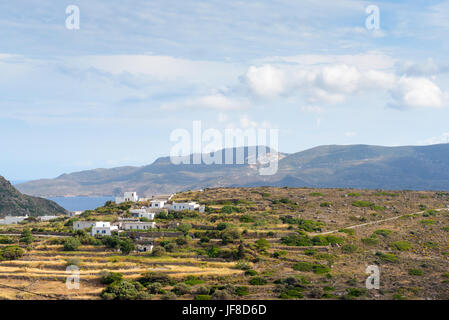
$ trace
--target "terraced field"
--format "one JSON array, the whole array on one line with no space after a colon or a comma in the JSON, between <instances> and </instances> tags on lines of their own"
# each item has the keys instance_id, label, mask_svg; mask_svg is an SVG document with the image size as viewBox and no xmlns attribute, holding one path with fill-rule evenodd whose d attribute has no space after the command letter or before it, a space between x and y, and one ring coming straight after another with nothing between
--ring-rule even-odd
<instances>
[{"instance_id":1,"label":"terraced field","mask_svg":"<svg viewBox=\"0 0 449 320\"><path fill-rule=\"evenodd\" d=\"M87 237L70 233L70 219L49 223L29 223L12 227L0 227L1 232L25 249L24 255L16 260L0 261L0 297L7 299L93 299L108 298L167 299L449 299L449 194L436 192L322 189L262 188L222 188L180 193L175 196L176 201L193 200L206 205L206 212L193 214L188 212L157 217L155 222L165 230L176 231L181 235L174 237L155 237L152 232L138 232L122 235L121 239L143 236L154 239L154 253L121 253L119 248L111 249L101 242L91 245L83 245L72 251L65 251L62 242L67 238ZM127 214L129 207L118 207L112 204L88 213L90 219L114 220L119 216ZM66 289L66 266L75 262L80 268L80 289ZM367 266L377 266L380 271L380 288L367 290L365 284ZM20 233L27 228L35 230L34 241L27 245L19 241ZM59 238L38 236L37 231L50 230L66 235ZM123 279L110 283L101 280L108 274L122 274ZM129 295L129 286L138 288L139 295ZM171 222L177 222L177 226L169 227ZM108 294L101 294L106 287Z\"/></svg>"}]
</instances>

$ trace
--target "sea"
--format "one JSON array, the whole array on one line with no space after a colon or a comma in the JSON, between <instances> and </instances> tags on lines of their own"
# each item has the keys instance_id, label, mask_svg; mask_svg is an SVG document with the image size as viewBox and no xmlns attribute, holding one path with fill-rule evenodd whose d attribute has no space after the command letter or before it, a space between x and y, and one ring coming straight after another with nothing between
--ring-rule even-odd
<instances>
[{"instance_id":1,"label":"sea","mask_svg":"<svg viewBox=\"0 0 449 320\"><path fill-rule=\"evenodd\" d=\"M104 205L106 201L115 200L113 196L105 196L101 197L52 197L46 198L53 201L62 207L69 211L77 211L92 210Z\"/></svg>"}]
</instances>

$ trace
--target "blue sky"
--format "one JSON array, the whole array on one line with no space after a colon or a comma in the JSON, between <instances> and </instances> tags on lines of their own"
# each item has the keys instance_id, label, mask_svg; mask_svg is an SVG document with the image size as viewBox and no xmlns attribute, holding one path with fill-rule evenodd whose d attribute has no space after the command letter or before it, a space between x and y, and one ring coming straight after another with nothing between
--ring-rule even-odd
<instances>
[{"instance_id":1,"label":"blue sky","mask_svg":"<svg viewBox=\"0 0 449 320\"><path fill-rule=\"evenodd\" d=\"M322 1L166 1L16 1L0 3L0 142L2 146L0 174L11 180L54 177L64 173L100 167L149 164L160 156L168 155L173 144L169 139L171 131L178 128L191 129L193 120L201 120L204 128L249 127L279 129L279 150L285 152L295 152L319 145L330 144L422 145L449 141L449 60L449 1L356 1L352 0ZM80 30L68 30L65 25L67 5L77 5L80 10ZM364 10L370 5L377 5L380 15L380 30L368 30L365 25L368 14Z\"/></svg>"}]
</instances>

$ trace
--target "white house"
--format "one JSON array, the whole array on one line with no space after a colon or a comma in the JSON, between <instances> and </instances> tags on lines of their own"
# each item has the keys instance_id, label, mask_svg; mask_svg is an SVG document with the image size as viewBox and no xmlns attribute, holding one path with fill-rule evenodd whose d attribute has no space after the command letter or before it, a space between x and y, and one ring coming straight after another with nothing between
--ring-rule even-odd
<instances>
[{"instance_id":1,"label":"white house","mask_svg":"<svg viewBox=\"0 0 449 320\"><path fill-rule=\"evenodd\" d=\"M91 235L94 236L98 235L103 236L111 235L111 232L117 230L118 232L118 227L116 226L112 226L111 227L110 222L103 222L99 221L101 222L96 222L91 231Z\"/></svg>"},{"instance_id":2,"label":"white house","mask_svg":"<svg viewBox=\"0 0 449 320\"><path fill-rule=\"evenodd\" d=\"M136 244L137 251L142 252L152 252L153 248L153 244L151 243L143 243L139 244L140 243Z\"/></svg>"},{"instance_id":3,"label":"white house","mask_svg":"<svg viewBox=\"0 0 449 320\"><path fill-rule=\"evenodd\" d=\"M116 204L119 204L125 202L136 202L139 200L138 196L136 192L125 192L123 197L116 197L115 200Z\"/></svg>"},{"instance_id":4,"label":"white house","mask_svg":"<svg viewBox=\"0 0 449 320\"><path fill-rule=\"evenodd\" d=\"M49 221L59 218L59 216L55 216L46 215L42 216L39 217L40 221Z\"/></svg>"},{"instance_id":5,"label":"white house","mask_svg":"<svg viewBox=\"0 0 449 320\"><path fill-rule=\"evenodd\" d=\"M166 205L166 208L173 211L177 211L188 210L192 211L196 209L199 209L200 205L195 202L188 202L178 203L174 202L171 204Z\"/></svg>"},{"instance_id":6,"label":"white house","mask_svg":"<svg viewBox=\"0 0 449 320\"><path fill-rule=\"evenodd\" d=\"M155 213L153 212L149 212L148 209L144 208L140 208L142 209L131 209L130 212L131 213L133 217L144 218L146 218L150 220L153 220L155 216Z\"/></svg>"},{"instance_id":7,"label":"white house","mask_svg":"<svg viewBox=\"0 0 449 320\"><path fill-rule=\"evenodd\" d=\"M162 200L151 200L150 203L150 208L154 208L159 209L164 207L166 201Z\"/></svg>"},{"instance_id":8,"label":"white house","mask_svg":"<svg viewBox=\"0 0 449 320\"><path fill-rule=\"evenodd\" d=\"M87 229L94 226L97 223L94 221L74 221L73 224L73 230L78 230Z\"/></svg>"},{"instance_id":9,"label":"white house","mask_svg":"<svg viewBox=\"0 0 449 320\"><path fill-rule=\"evenodd\" d=\"M148 230L152 228L155 228L156 226L155 222L149 222L131 221L127 221L122 223L122 229L127 230Z\"/></svg>"},{"instance_id":10,"label":"white house","mask_svg":"<svg viewBox=\"0 0 449 320\"><path fill-rule=\"evenodd\" d=\"M77 216L82 214L82 211L72 211L70 212L69 213L69 217L72 217Z\"/></svg>"},{"instance_id":11,"label":"white house","mask_svg":"<svg viewBox=\"0 0 449 320\"><path fill-rule=\"evenodd\" d=\"M5 218L0 220L0 224L16 224L21 222L28 218L28 215L24 215L26 216L5 216Z\"/></svg>"}]
</instances>

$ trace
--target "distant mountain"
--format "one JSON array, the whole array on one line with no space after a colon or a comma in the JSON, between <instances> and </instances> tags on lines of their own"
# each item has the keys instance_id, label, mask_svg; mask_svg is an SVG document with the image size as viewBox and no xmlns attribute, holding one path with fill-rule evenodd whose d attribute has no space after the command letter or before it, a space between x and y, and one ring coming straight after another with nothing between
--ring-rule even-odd
<instances>
[{"instance_id":1,"label":"distant mountain","mask_svg":"<svg viewBox=\"0 0 449 320\"><path fill-rule=\"evenodd\" d=\"M110 169L97 169L62 175L54 179L37 180L17 185L18 189L27 194L43 196L87 196L116 195L128 190L136 190L141 196L210 187L269 186L312 187L332 187L386 189L433 190L449 190L449 144L438 144L440 145L388 147L364 145L337 145L321 146L291 154L277 153L273 150L266 150L270 154L279 156L278 170L276 174L269 176L259 176L258 165L250 164L248 160L248 148L243 148L245 161L241 164L214 165L200 164L172 164L169 157L160 158L150 165L139 167L121 167ZM225 149L222 154L228 151L236 151L236 149Z\"/></svg>"},{"instance_id":2,"label":"distant mountain","mask_svg":"<svg viewBox=\"0 0 449 320\"><path fill-rule=\"evenodd\" d=\"M30 216L53 215L63 214L67 213L67 211L52 201L22 194L11 185L7 180L0 176L0 217L3 217L7 215L22 216L27 214Z\"/></svg>"}]
</instances>

